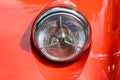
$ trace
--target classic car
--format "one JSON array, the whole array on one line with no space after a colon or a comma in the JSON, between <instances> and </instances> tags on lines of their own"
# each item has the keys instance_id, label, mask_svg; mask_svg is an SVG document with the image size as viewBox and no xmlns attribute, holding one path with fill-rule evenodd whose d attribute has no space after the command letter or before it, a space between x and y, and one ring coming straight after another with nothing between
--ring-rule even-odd
<instances>
[{"instance_id":1,"label":"classic car","mask_svg":"<svg viewBox=\"0 0 120 80\"><path fill-rule=\"evenodd\" d=\"M0 58L0 80L120 80L120 1L118 0L61 0L0 0Z\"/></svg>"}]
</instances>

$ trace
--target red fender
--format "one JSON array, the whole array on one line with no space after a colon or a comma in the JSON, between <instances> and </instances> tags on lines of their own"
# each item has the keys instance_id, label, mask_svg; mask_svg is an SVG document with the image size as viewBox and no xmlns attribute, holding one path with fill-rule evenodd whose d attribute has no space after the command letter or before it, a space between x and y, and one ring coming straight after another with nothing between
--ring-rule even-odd
<instances>
[{"instance_id":1,"label":"red fender","mask_svg":"<svg viewBox=\"0 0 120 80\"><path fill-rule=\"evenodd\" d=\"M91 0L93 1L87 0L0 0L0 80L120 80L120 1L118 0ZM54 63L45 59L39 55L39 53L34 49L30 39L32 26L33 22L37 16L37 15L43 11L52 7L56 7L57 6L65 6L73 8L77 10L82 13L87 20L91 28L91 43L90 48L86 50L80 58L79 60L69 63L62 64L58 63Z\"/></svg>"}]
</instances>

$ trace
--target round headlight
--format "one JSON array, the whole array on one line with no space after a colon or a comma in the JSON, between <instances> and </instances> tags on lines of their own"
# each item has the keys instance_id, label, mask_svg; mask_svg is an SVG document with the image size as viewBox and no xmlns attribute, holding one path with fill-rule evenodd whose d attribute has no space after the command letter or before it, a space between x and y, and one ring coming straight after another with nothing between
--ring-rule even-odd
<instances>
[{"instance_id":1,"label":"round headlight","mask_svg":"<svg viewBox=\"0 0 120 80\"><path fill-rule=\"evenodd\" d=\"M60 62L65 62L75 60L81 53L83 51L89 46L90 32L90 28L87 23L87 22L83 16L81 14L74 10L68 8L60 7L55 7L57 8L53 8L46 11L42 14L41 13L35 21L33 26L32 35L33 42L35 46L42 55L48 59L53 61Z\"/></svg>"}]
</instances>

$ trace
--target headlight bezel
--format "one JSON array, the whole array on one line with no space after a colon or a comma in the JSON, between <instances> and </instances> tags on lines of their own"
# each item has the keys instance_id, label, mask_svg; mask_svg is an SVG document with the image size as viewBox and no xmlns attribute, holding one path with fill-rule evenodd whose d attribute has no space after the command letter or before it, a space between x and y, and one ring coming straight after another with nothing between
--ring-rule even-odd
<instances>
[{"instance_id":1,"label":"headlight bezel","mask_svg":"<svg viewBox=\"0 0 120 80\"><path fill-rule=\"evenodd\" d=\"M90 27L87 21L83 15L79 12L73 9L65 7L53 7L55 8L51 8L47 10L46 10L38 15L35 21L34 22L32 30L32 39L33 43L42 56L43 56L48 59L52 61L59 62L67 62L72 61L76 59L80 56L82 52L86 50L89 46L90 44L90 40L91 32ZM43 53L43 50L42 52L35 38L36 34L35 36L36 29L40 28L39 27L39 22L40 24L43 20L44 21L45 18L52 16L54 16L54 14L68 14L74 17L76 17L76 19L80 19L79 20L82 25L83 27L84 25L86 37L85 43L83 49L79 52L80 53L70 59L60 59L62 60L58 59L52 58L47 55L44 55L47 53Z\"/></svg>"}]
</instances>

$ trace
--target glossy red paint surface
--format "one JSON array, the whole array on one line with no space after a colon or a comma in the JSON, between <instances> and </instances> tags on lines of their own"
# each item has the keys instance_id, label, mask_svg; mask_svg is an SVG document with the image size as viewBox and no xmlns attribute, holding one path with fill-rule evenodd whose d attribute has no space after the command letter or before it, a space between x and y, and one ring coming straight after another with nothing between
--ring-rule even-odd
<instances>
[{"instance_id":1,"label":"glossy red paint surface","mask_svg":"<svg viewBox=\"0 0 120 80\"><path fill-rule=\"evenodd\" d=\"M0 0L0 80L120 80L120 1L118 0L91 0L93 1L87 0L32 0ZM74 62L65 64L53 63L45 59L38 55L38 54L32 47L30 38L31 32L32 24L37 15L44 10L56 6L67 6L76 9L82 13L88 21L91 27L91 33L92 31L91 40L91 44L89 49L83 53L84 55L78 60Z\"/></svg>"}]
</instances>

